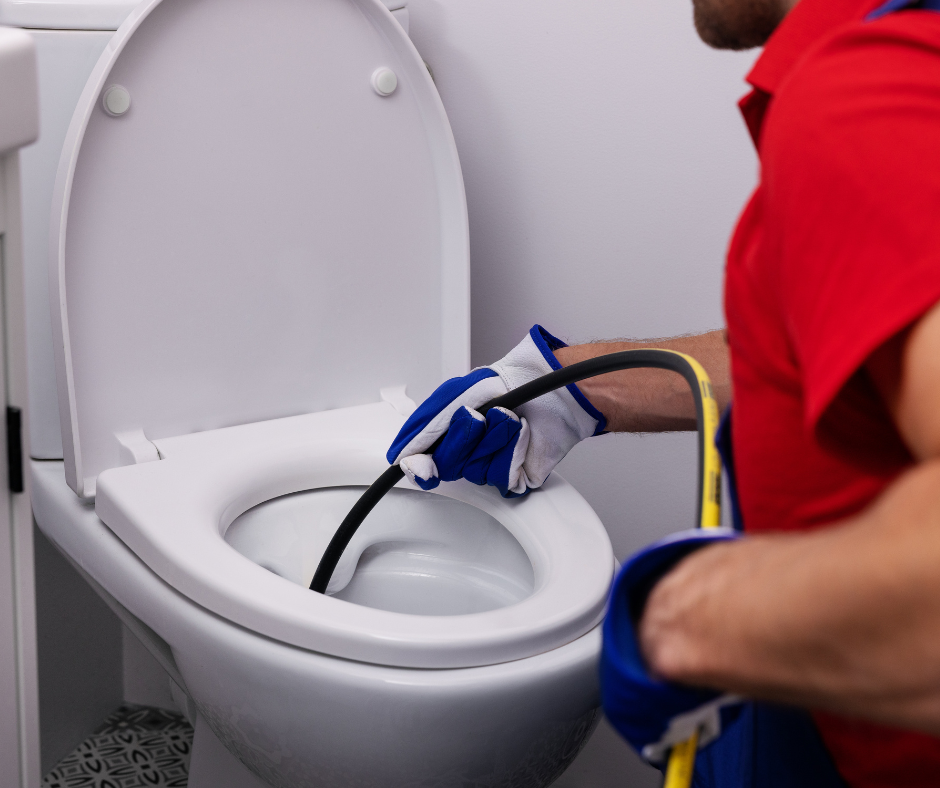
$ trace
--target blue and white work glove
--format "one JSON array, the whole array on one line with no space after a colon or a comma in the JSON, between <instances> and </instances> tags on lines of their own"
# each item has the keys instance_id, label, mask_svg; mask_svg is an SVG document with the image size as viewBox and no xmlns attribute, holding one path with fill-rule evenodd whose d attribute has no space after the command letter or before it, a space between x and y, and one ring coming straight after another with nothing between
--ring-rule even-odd
<instances>
[{"instance_id":1,"label":"blue and white work glove","mask_svg":"<svg viewBox=\"0 0 940 788\"><path fill-rule=\"evenodd\" d=\"M489 484L498 488L504 497L515 497L540 486L570 449L583 439L603 432L607 420L573 384L540 397L517 408L515 412L502 408L490 409L485 417L475 410L492 399L561 367L552 351L567 346L536 324L521 343L503 358L490 366L477 368L465 376L446 381L410 416L387 453L388 463L399 464L410 480L425 490L433 489L442 481L453 481L462 477L476 484ZM424 453L446 432L446 436L432 456Z\"/></svg>"},{"instance_id":2,"label":"blue and white work glove","mask_svg":"<svg viewBox=\"0 0 940 788\"><path fill-rule=\"evenodd\" d=\"M681 560L694 551L710 544L740 538L739 532L726 528L711 528L679 532L643 549L630 558L614 581L607 615L604 622L601 664L601 694L604 711L614 728L650 763L662 767L671 748L699 731L698 747L703 747L715 740L740 712L743 700L737 696L670 683L650 676L641 654L636 629L647 599L655 584Z\"/></svg>"}]
</instances>

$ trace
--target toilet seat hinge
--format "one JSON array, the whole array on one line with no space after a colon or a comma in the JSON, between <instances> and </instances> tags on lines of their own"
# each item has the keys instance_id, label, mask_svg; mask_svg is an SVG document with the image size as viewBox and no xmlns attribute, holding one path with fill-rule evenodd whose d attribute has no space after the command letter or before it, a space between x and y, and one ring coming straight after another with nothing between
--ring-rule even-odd
<instances>
[{"instance_id":1,"label":"toilet seat hinge","mask_svg":"<svg viewBox=\"0 0 940 788\"><path fill-rule=\"evenodd\" d=\"M418 405L406 394L406 385L399 385L380 389L380 396L383 401L389 404L399 413L406 418L412 414Z\"/></svg>"},{"instance_id":2,"label":"toilet seat hinge","mask_svg":"<svg viewBox=\"0 0 940 788\"><path fill-rule=\"evenodd\" d=\"M162 458L155 444L146 438L142 429L136 429L115 433L115 437L119 444L119 456L121 465L131 465L160 460Z\"/></svg>"}]
</instances>

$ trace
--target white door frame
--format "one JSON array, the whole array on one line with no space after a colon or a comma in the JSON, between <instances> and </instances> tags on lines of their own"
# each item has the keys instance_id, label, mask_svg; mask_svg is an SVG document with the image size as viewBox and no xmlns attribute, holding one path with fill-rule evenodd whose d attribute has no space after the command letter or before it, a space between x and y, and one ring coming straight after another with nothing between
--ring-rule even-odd
<instances>
[{"instance_id":1,"label":"white door frame","mask_svg":"<svg viewBox=\"0 0 940 788\"><path fill-rule=\"evenodd\" d=\"M36 58L33 40L25 31L0 27L0 359L0 552L0 788L39 788L41 782L39 748L38 690L32 518L25 448L28 444L25 408L27 402L25 322L19 148L36 140L39 128ZM11 452L8 431L8 408L19 408L20 438ZM18 492L11 491L10 460L21 467L22 483Z\"/></svg>"}]
</instances>

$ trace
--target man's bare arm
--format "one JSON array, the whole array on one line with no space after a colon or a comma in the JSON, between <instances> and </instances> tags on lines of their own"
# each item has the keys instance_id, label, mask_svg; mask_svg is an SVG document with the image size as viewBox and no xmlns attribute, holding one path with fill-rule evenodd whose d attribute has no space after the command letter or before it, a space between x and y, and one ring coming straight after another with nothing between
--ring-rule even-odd
<instances>
[{"instance_id":1,"label":"man's bare arm","mask_svg":"<svg viewBox=\"0 0 940 788\"><path fill-rule=\"evenodd\" d=\"M834 527L810 533L752 537L743 542L707 548L685 560L652 591L639 631L644 652L653 671L673 681L713 686L759 698L796 703L940 734L940 407L940 305L908 331L875 353L866 367L918 464L899 478L868 510Z\"/></svg>"},{"instance_id":2,"label":"man's bare arm","mask_svg":"<svg viewBox=\"0 0 940 788\"><path fill-rule=\"evenodd\" d=\"M668 370L640 369L612 373L584 381L578 384L588 399L608 418L608 430L620 432L650 432L692 430L696 428L695 406L688 385L682 377ZM554 353L563 366L612 352L642 348L661 348L679 351L694 357L708 372L721 410L730 402L731 390L728 350L724 330L718 330L699 335L641 342L625 341L586 344L560 349Z\"/></svg>"}]
</instances>

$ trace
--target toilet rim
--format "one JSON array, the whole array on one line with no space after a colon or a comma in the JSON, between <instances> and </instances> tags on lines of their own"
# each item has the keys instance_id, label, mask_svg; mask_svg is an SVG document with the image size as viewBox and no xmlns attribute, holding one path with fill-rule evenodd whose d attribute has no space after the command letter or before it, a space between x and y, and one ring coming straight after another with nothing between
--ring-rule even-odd
<instances>
[{"instance_id":1,"label":"toilet rim","mask_svg":"<svg viewBox=\"0 0 940 788\"><path fill-rule=\"evenodd\" d=\"M241 514L261 502L294 492L319 488L368 484L385 466L384 451L403 419L385 402L223 429L155 442L164 460L108 470L98 478L97 515L151 570L192 601L241 626L280 641L325 654L374 664L421 668L472 667L520 659L557 648L590 631L602 618L615 563L606 531L586 501L563 479L554 474L539 492L520 500L503 500L495 490L461 482L446 484L437 492L485 510L511 532L529 556L535 576L535 593L516 604L483 613L455 616L422 616L382 611L315 594L268 571L236 552L224 539L225 529Z\"/></svg>"}]
</instances>

